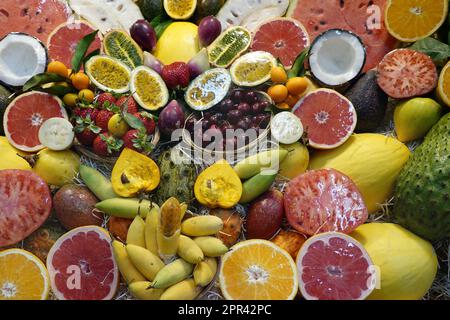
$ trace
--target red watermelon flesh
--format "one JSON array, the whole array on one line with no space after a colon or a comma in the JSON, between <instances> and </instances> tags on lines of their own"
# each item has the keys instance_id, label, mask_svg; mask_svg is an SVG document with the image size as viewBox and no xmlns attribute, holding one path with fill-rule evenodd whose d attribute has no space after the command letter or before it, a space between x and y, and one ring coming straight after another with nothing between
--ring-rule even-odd
<instances>
[{"instance_id":1,"label":"red watermelon flesh","mask_svg":"<svg viewBox=\"0 0 450 320\"><path fill-rule=\"evenodd\" d=\"M366 47L367 53L366 63L364 67L364 72L375 67L387 53L396 47L397 42L394 38L390 36L384 24L384 9L386 4L386 0L324 0L320 1L300 0L296 0L296 5L289 15L294 18L300 21L306 28L310 36L312 41L324 31L337 28L352 31L360 37ZM370 30L374 17L379 17L380 28L373 28ZM380 9L379 16L368 10L371 5Z\"/></svg>"},{"instance_id":2,"label":"red watermelon flesh","mask_svg":"<svg viewBox=\"0 0 450 320\"><path fill-rule=\"evenodd\" d=\"M49 188L43 179L31 171L19 170L0 170L0 248L20 242L27 237L42 225L46 220L50 214L52 205L52 200Z\"/></svg>"},{"instance_id":3,"label":"red watermelon flesh","mask_svg":"<svg viewBox=\"0 0 450 320\"><path fill-rule=\"evenodd\" d=\"M11 32L23 32L36 37L45 43L49 34L55 29L55 27L68 20L71 14L71 10L64 1L56 0L0 0L0 39Z\"/></svg>"}]
</instances>

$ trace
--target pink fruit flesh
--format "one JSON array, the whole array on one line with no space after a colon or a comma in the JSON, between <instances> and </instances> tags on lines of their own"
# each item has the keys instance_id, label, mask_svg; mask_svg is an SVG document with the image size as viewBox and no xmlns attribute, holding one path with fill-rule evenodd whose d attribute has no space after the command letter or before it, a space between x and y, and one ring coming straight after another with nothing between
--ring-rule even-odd
<instances>
[{"instance_id":1,"label":"pink fruit flesh","mask_svg":"<svg viewBox=\"0 0 450 320\"><path fill-rule=\"evenodd\" d=\"M283 65L288 68L292 66L297 56L302 52L304 48L308 47L310 43L308 34L304 26L294 19L282 18L277 18L264 23L255 31L251 48L254 52L259 50L271 53L274 57L279 58Z\"/></svg>"},{"instance_id":2,"label":"pink fruit flesh","mask_svg":"<svg viewBox=\"0 0 450 320\"><path fill-rule=\"evenodd\" d=\"M312 235L323 232L334 231L345 233L350 233L356 228L367 220L368 216L368 212L361 194L355 184L350 178L338 171L333 169L324 169L320 170L311 170L291 180L287 186L284 196L284 203L287 219L290 225L302 234Z\"/></svg>"},{"instance_id":3,"label":"pink fruit flesh","mask_svg":"<svg viewBox=\"0 0 450 320\"><path fill-rule=\"evenodd\" d=\"M0 170L0 248L6 246L14 244L26 238L43 224L50 214L52 202L50 191L46 183L38 176L30 171L18 170Z\"/></svg>"},{"instance_id":4,"label":"pink fruit flesh","mask_svg":"<svg viewBox=\"0 0 450 320\"><path fill-rule=\"evenodd\" d=\"M51 279L52 289L59 300L94 300L111 299L116 291L119 277L117 267L113 257L112 250L109 237L93 227L82 227L71 231L59 239L50 250L47 261L47 265ZM70 266L79 271L80 279L80 286L75 288L71 285L74 284L74 271L68 272L67 270Z\"/></svg>"},{"instance_id":5,"label":"pink fruit flesh","mask_svg":"<svg viewBox=\"0 0 450 320\"><path fill-rule=\"evenodd\" d=\"M429 56L423 53L409 49L399 49L393 51L384 57L378 67L378 84L386 94L393 98L407 98L424 95L432 91L437 86L438 76L435 64Z\"/></svg>"},{"instance_id":6,"label":"pink fruit flesh","mask_svg":"<svg viewBox=\"0 0 450 320\"><path fill-rule=\"evenodd\" d=\"M351 102L346 98L335 91L327 89L319 89L305 96L294 113L301 121L306 132L311 146L320 149L329 149L334 148L342 144L348 139L355 129L357 120L356 112Z\"/></svg>"},{"instance_id":7,"label":"pink fruit flesh","mask_svg":"<svg viewBox=\"0 0 450 320\"><path fill-rule=\"evenodd\" d=\"M38 137L38 133L42 123L48 119L55 117L68 118L67 114L59 99L47 93L35 92L31 92L19 96L9 105L5 112L3 122L6 135L10 143L18 149L29 152L37 151L43 148Z\"/></svg>"},{"instance_id":8,"label":"pink fruit flesh","mask_svg":"<svg viewBox=\"0 0 450 320\"><path fill-rule=\"evenodd\" d=\"M361 300L367 297L373 289L371 285L372 277L370 270L372 263L370 258L365 250L357 241L350 237L339 233L329 232L312 238L305 243L300 250L298 258L299 283L302 296L309 300Z\"/></svg>"}]
</instances>

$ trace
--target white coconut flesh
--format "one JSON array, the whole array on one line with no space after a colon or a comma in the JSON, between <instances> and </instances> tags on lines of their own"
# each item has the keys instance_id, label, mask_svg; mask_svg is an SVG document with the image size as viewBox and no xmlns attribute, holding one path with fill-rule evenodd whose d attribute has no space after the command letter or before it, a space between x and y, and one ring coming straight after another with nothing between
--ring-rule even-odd
<instances>
[{"instance_id":1,"label":"white coconut flesh","mask_svg":"<svg viewBox=\"0 0 450 320\"><path fill-rule=\"evenodd\" d=\"M32 76L45 72L47 61L47 53L45 48L41 42L35 38L24 34L8 34L0 43L0 81L1 81L11 86L23 86Z\"/></svg>"},{"instance_id":2,"label":"white coconut flesh","mask_svg":"<svg viewBox=\"0 0 450 320\"><path fill-rule=\"evenodd\" d=\"M338 30L331 30L318 37L310 50L309 61L311 71L315 78L326 85L335 86L344 84L352 80L360 74L365 62L365 50L363 45L359 39L354 35L350 33Z\"/></svg>"}]
</instances>

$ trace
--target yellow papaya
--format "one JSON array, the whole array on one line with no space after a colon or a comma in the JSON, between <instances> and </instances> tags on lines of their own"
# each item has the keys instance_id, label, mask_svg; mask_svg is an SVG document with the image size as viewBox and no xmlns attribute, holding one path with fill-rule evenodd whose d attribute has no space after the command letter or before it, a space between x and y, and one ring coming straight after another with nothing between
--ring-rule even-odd
<instances>
[{"instance_id":1,"label":"yellow papaya","mask_svg":"<svg viewBox=\"0 0 450 320\"><path fill-rule=\"evenodd\" d=\"M18 154L25 155L24 153L14 148L8 141L6 137L0 135L0 153L1 157L0 164L0 170L11 169L27 170L31 170L29 163L25 159L21 158Z\"/></svg>"}]
</instances>

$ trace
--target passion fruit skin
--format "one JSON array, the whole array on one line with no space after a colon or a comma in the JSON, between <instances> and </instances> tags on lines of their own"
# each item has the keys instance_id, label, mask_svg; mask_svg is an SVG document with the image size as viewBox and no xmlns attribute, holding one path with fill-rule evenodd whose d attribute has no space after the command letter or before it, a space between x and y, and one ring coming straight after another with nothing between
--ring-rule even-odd
<instances>
[{"instance_id":1,"label":"passion fruit skin","mask_svg":"<svg viewBox=\"0 0 450 320\"><path fill-rule=\"evenodd\" d=\"M356 81L360 75L366 63L367 57L367 50L362 40L359 36L352 32L348 30L336 28L334 29L330 29L322 33L318 36L315 39L311 44L309 52L311 52L311 49L325 36L329 33L334 32L339 32L348 34L354 37L358 40L362 47L364 53L363 62L355 77L345 82L338 85L332 85L325 82L318 77L313 71L311 67L311 55L308 55L308 66L309 70L315 81L323 87L330 88L342 92L346 90L350 85Z\"/></svg>"}]
</instances>

